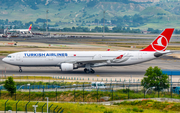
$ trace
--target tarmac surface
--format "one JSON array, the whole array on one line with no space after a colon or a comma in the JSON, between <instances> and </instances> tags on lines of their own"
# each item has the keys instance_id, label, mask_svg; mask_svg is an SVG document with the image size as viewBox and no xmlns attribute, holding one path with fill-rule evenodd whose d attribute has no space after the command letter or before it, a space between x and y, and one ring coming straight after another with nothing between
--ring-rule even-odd
<instances>
[{"instance_id":1,"label":"tarmac surface","mask_svg":"<svg viewBox=\"0 0 180 113\"><path fill-rule=\"evenodd\" d=\"M73 34L72 36L60 37L61 36L57 37L43 36L25 37L18 37L4 38L0 37L0 41L4 41L21 42L37 42L49 44L60 44L69 45L69 44L73 45L77 45L82 41L95 42L112 43L135 43L140 44L144 43L149 45L159 34L132 34L129 36L130 35L114 36L104 36L106 37L98 36L84 36L86 37L81 36L73 37ZM171 43L174 42L180 42L180 40L179 36L172 36L171 40L169 44L170 45L176 46L180 46L180 43ZM95 40L93 39L99 39L99 41ZM114 41L110 41L112 40L116 40ZM66 42L63 41L65 40ZM109 40L110 38L111 40Z\"/></svg>"},{"instance_id":2,"label":"tarmac surface","mask_svg":"<svg viewBox=\"0 0 180 113\"><path fill-rule=\"evenodd\" d=\"M153 41L153 39L157 38L159 34L146 34L148 35L142 34L134 34L136 35L130 34L132 35L128 35L114 36L103 36L105 37L99 36L75 36L76 37L72 36L68 36L64 37L60 36L53 37L55 36L41 36L25 37L16 37L4 38L0 37L0 41L11 40L22 40L23 42L24 38L31 41L36 40L36 41L39 40L43 41L41 39L49 40L64 39L138 39L143 40L141 39L149 40ZM180 41L179 36L172 36L171 41Z\"/></svg>"}]
</instances>

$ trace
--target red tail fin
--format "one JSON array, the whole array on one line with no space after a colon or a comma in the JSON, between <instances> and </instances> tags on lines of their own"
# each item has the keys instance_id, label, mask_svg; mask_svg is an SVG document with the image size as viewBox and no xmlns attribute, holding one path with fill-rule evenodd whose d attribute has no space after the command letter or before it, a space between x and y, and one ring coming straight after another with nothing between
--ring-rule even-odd
<instances>
[{"instance_id":1,"label":"red tail fin","mask_svg":"<svg viewBox=\"0 0 180 113\"><path fill-rule=\"evenodd\" d=\"M165 51L167 47L171 37L174 30L174 28L167 28L155 39L149 46L142 50L140 51Z\"/></svg>"},{"instance_id":2,"label":"red tail fin","mask_svg":"<svg viewBox=\"0 0 180 113\"><path fill-rule=\"evenodd\" d=\"M32 23L29 27L29 31L31 31L32 25Z\"/></svg>"}]
</instances>

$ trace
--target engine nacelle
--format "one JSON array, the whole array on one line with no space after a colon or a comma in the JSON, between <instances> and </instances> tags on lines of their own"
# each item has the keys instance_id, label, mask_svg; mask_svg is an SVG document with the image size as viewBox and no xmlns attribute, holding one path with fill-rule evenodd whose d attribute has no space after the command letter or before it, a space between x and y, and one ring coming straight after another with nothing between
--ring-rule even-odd
<instances>
[{"instance_id":1,"label":"engine nacelle","mask_svg":"<svg viewBox=\"0 0 180 113\"><path fill-rule=\"evenodd\" d=\"M71 71L75 68L74 67L72 63L62 63L61 66L61 70L64 71Z\"/></svg>"}]
</instances>

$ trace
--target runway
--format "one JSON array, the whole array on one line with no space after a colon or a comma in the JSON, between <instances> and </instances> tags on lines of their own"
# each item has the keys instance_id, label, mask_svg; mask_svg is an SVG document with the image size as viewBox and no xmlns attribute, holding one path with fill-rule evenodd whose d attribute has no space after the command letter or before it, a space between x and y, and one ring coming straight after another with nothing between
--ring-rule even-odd
<instances>
[{"instance_id":1,"label":"runway","mask_svg":"<svg viewBox=\"0 0 180 113\"><path fill-rule=\"evenodd\" d=\"M4 75L6 69L6 76L13 76L11 75L18 76L54 76L65 77L70 78L68 77L91 78L95 78L95 79L99 78L99 80L103 78L104 79L125 79L129 79L129 78L137 80L138 79L142 79L144 76L146 69L151 66L153 67L156 66L160 67L162 69L175 70L179 70L180 68L180 60L169 57L163 57L154 60L139 64L127 66L123 66L103 67L94 68L95 72L95 74L88 74L84 73L83 68L78 69L70 72L63 72L58 68L60 67L22 67L23 72L21 73L19 73L19 67L6 64L2 62L2 57L0 60L0 70L2 73L2 75ZM174 77L174 81L178 81L179 80L179 76Z\"/></svg>"}]
</instances>

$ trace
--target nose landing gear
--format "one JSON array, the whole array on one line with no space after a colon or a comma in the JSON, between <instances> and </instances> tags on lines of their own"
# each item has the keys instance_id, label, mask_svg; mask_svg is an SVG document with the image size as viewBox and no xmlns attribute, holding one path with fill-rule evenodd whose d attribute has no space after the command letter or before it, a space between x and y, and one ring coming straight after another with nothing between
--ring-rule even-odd
<instances>
[{"instance_id":1,"label":"nose landing gear","mask_svg":"<svg viewBox=\"0 0 180 113\"><path fill-rule=\"evenodd\" d=\"M21 74L22 70L21 67L19 67L19 71Z\"/></svg>"}]
</instances>

